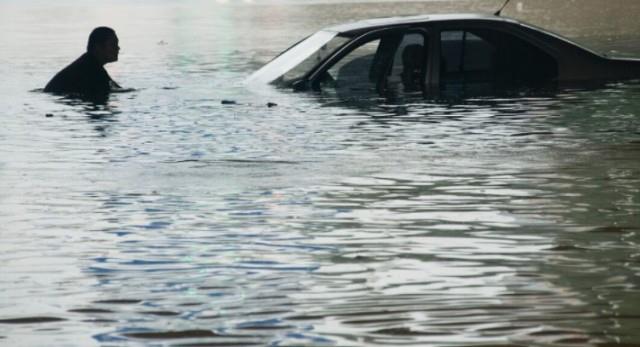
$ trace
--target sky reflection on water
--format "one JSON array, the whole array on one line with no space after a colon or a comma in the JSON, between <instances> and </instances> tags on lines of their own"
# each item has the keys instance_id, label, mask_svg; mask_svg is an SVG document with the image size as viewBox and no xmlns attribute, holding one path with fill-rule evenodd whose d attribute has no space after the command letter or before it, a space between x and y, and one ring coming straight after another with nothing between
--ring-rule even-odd
<instances>
[{"instance_id":1,"label":"sky reflection on water","mask_svg":"<svg viewBox=\"0 0 640 347\"><path fill-rule=\"evenodd\" d=\"M8 3L15 16L2 15L0 29L21 28L12 39L3 35L0 71L12 82L0 85L3 125L0 131L0 261L0 343L13 346L56 345L82 346L97 345L338 345L342 346L401 345L465 346L482 345L604 345L615 342L637 344L640 262L638 247L640 121L637 83L614 84L598 90L575 90L544 97L463 100L450 103L417 100L408 104L370 103L363 105L312 95L246 88L240 81L269 57L318 27L355 17L388 13L389 6L341 5L329 13L325 4L230 5L165 1L161 6L138 2L78 8L66 2L55 5ZM91 26L111 20L123 43L122 61L107 67L118 82L139 91L113 95L105 106L78 104L36 92L56 69L76 57ZM397 12L439 7L433 4L409 4L410 9L394 5ZM98 10L106 8L130 14L111 18ZM48 13L60 13L60 21L42 21Z\"/></svg>"}]
</instances>

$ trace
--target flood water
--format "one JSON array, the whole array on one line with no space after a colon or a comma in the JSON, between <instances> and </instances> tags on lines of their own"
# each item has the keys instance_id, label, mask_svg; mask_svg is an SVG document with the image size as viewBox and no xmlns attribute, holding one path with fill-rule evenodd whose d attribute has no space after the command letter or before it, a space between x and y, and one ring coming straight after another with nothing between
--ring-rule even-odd
<instances>
[{"instance_id":1,"label":"flood water","mask_svg":"<svg viewBox=\"0 0 640 347\"><path fill-rule=\"evenodd\" d=\"M31 1L3 0L0 4L0 234L0 346L637 346L640 342L640 83L616 83L597 90L567 90L551 96L357 105L316 96L246 86L241 82L254 70L294 42L324 26L360 18L457 10L492 11L495 1L389 2L237 1ZM38 92L54 73L82 53L89 30L98 25L114 26L120 38L120 61L106 66L115 80L136 92L113 95L105 105L83 104ZM598 1L581 1L582 12L571 9L568 0L560 12L514 5L504 13L550 26L599 49L634 55L640 48L631 1L597 10ZM576 13L596 15L618 13L614 20L563 21L563 13L575 20Z\"/></svg>"}]
</instances>

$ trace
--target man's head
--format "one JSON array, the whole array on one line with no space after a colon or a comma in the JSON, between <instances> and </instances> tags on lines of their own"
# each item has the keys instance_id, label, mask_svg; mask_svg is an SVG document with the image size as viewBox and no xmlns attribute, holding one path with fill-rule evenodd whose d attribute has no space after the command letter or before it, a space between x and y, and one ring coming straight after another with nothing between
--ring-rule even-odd
<instances>
[{"instance_id":1,"label":"man's head","mask_svg":"<svg viewBox=\"0 0 640 347\"><path fill-rule=\"evenodd\" d=\"M104 64L117 61L118 59L119 47L118 45L119 41L114 30L108 27L97 27L90 34L87 45L87 51L95 56L101 64Z\"/></svg>"}]
</instances>

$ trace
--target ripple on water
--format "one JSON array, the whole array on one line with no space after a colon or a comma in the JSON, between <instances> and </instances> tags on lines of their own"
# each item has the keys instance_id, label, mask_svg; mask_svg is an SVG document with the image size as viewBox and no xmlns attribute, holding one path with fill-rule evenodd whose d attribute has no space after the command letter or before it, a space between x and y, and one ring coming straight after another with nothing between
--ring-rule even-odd
<instances>
[{"instance_id":1,"label":"ripple on water","mask_svg":"<svg viewBox=\"0 0 640 347\"><path fill-rule=\"evenodd\" d=\"M400 13L403 9L450 6L441 2L413 2L409 4L309 4L292 6L203 2L186 5L122 7L150 31L140 39L127 34L136 30L124 21L118 24L128 54L150 57L108 66L119 79L141 88L135 93L115 95L103 106L62 101L40 93L20 94L24 72L42 79L43 65L10 72L14 59L0 66L6 74L7 116L0 130L0 235L1 288L0 319L2 345L39 345L43 340L71 346L104 345L237 346L324 345L355 346L632 346L640 341L640 318L637 313L640 225L638 84L618 84L599 90L576 90L540 97L435 101L413 100L405 104L345 102L311 94L266 91L253 93L237 84L264 54L271 55L324 22L368 14ZM87 15L76 24L95 22L91 12L74 3L74 10L59 13ZM40 9L9 17L33 22L49 11ZM34 50L4 49L0 54L23 54L29 66ZM183 34L208 40L171 40ZM165 18L176 31L167 37ZM55 37L67 34L50 27ZM275 19L299 18L295 23Z\"/></svg>"},{"instance_id":2,"label":"ripple on water","mask_svg":"<svg viewBox=\"0 0 640 347\"><path fill-rule=\"evenodd\" d=\"M42 316L44 317L24 317L18 318L0 319L0 324L32 324L47 323L65 321L65 318L53 317L48 317Z\"/></svg>"}]
</instances>

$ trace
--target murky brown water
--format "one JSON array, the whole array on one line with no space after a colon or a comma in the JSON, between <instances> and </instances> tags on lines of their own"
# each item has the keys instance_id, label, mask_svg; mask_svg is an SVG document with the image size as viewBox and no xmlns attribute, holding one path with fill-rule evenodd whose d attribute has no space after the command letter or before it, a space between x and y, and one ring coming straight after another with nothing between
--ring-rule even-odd
<instances>
[{"instance_id":1,"label":"murky brown water","mask_svg":"<svg viewBox=\"0 0 640 347\"><path fill-rule=\"evenodd\" d=\"M9 0L0 3L0 104L2 111L0 143L0 346L321 346L632 346L640 344L640 115L640 84L613 84L600 90L563 92L555 96L513 99L475 99L445 104L418 101L403 105L381 104L358 105L272 90L249 90L240 82L262 63L298 39L326 25L366 17L436 11L495 9L494 2L434 2L392 3L153 1L22 2ZM601 1L566 1L558 10L543 2L514 4L504 12L552 28L604 50L615 49L628 55L638 51L637 4L624 0L600 9ZM107 66L114 78L123 85L140 89L135 93L114 95L104 107L70 102L29 90L42 87L55 71L81 53L89 29L106 23L117 29L122 45L121 62ZM593 20L602 12L619 14L610 20Z\"/></svg>"}]
</instances>

